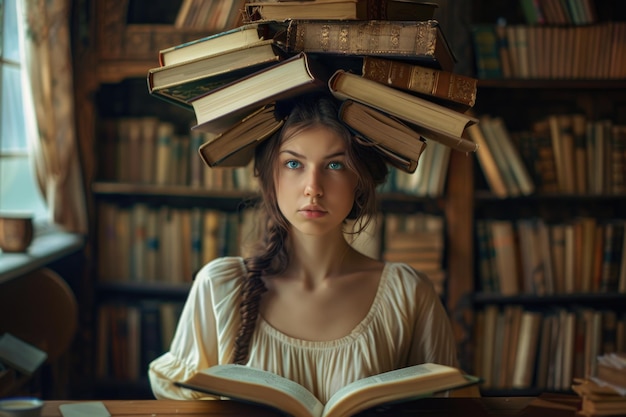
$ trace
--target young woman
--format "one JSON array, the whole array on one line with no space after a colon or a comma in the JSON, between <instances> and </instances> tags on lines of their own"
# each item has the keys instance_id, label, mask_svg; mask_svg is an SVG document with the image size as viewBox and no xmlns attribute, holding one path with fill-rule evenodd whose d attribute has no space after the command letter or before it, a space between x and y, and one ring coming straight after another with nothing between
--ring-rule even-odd
<instances>
[{"instance_id":1,"label":"young woman","mask_svg":"<svg viewBox=\"0 0 626 417\"><path fill-rule=\"evenodd\" d=\"M376 187L384 181L388 172L385 163L375 150L356 141L337 117L337 102L331 97L322 95L299 98L279 134L261 144L257 150L254 168L261 185L262 206L267 218L262 241L252 256L219 258L209 263L198 273L185 306L170 350L150 364L149 374L154 395L158 398L198 399L203 394L174 386L173 381L185 380L199 370L221 363L239 363L275 372L304 385L324 403L341 387L360 378L427 361L457 366L455 346L448 317L428 278L404 264L383 262L368 257L355 250L345 238L346 220L352 219L362 226L377 213Z\"/></svg>"}]
</instances>

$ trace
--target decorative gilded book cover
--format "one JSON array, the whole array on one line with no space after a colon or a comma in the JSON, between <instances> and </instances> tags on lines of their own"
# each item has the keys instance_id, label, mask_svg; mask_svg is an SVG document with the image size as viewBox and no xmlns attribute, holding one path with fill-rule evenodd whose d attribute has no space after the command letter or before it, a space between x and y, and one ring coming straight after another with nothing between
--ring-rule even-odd
<instances>
[{"instance_id":1,"label":"decorative gilded book cover","mask_svg":"<svg viewBox=\"0 0 626 417\"><path fill-rule=\"evenodd\" d=\"M425 65L449 71L453 70L456 60L452 50L444 36L439 24L436 20L414 21L368 20L295 20L289 20L287 30L282 34L287 52L301 52L327 54L360 55L395 57L417 61Z\"/></svg>"}]
</instances>

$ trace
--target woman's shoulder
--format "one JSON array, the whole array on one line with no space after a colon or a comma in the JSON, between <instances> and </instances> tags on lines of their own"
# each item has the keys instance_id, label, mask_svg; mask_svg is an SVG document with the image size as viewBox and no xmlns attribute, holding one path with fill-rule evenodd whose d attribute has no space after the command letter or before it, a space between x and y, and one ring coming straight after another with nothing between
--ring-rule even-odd
<instances>
[{"instance_id":1,"label":"woman's shoulder","mask_svg":"<svg viewBox=\"0 0 626 417\"><path fill-rule=\"evenodd\" d=\"M233 256L216 258L204 265L197 273L195 279L198 285L207 285L211 286L227 284L229 283L236 284L246 273L246 269L244 261L242 257Z\"/></svg>"},{"instance_id":2,"label":"woman's shoulder","mask_svg":"<svg viewBox=\"0 0 626 417\"><path fill-rule=\"evenodd\" d=\"M406 279L415 281L419 282L424 280L428 280L428 276L424 273L415 269L408 264L403 262L385 262L385 270L387 275L399 278L400 279Z\"/></svg>"},{"instance_id":3,"label":"woman's shoulder","mask_svg":"<svg viewBox=\"0 0 626 417\"><path fill-rule=\"evenodd\" d=\"M384 271L385 279L392 287L398 287L407 290L411 287L415 289L419 288L431 290L434 288L432 282L426 273L416 270L408 264L401 262L386 262Z\"/></svg>"}]
</instances>

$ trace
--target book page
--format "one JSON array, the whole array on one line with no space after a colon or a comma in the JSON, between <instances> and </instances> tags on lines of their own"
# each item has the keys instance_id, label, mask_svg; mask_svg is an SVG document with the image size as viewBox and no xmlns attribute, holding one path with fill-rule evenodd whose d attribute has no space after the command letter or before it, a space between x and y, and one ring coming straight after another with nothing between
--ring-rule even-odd
<instances>
[{"instance_id":1,"label":"book page","mask_svg":"<svg viewBox=\"0 0 626 417\"><path fill-rule=\"evenodd\" d=\"M323 408L323 404L310 392L299 384L281 376L265 371L247 366L235 365L217 365L202 372L208 375L212 375L219 378L245 382L270 389L282 395L267 397L259 391L259 387L254 387L250 390L242 390L242 399L255 400L261 401L261 398L255 398L245 395L248 392L259 392L259 397L263 397L265 404L272 405L285 411L294 412L285 408L284 400L286 396L291 399L290 403L298 402L301 407L305 407L311 416L319 416ZM226 392L218 390L216 386L215 394L226 395ZM233 389L233 393L229 395L236 399L237 395Z\"/></svg>"},{"instance_id":2,"label":"book page","mask_svg":"<svg viewBox=\"0 0 626 417\"><path fill-rule=\"evenodd\" d=\"M462 385L467 383L466 379L457 369L443 365L426 363L395 370L368 377L354 382L337 391L330 399L326 405L324 415L335 417L347 416L374 406L406 398L407 400L434 394L435 392Z\"/></svg>"}]
</instances>

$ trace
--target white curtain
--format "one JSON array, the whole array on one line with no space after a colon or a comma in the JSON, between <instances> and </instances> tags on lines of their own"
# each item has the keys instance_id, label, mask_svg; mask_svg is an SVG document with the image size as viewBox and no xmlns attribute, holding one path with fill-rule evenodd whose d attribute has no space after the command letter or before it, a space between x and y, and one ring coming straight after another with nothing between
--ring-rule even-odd
<instances>
[{"instance_id":1,"label":"white curtain","mask_svg":"<svg viewBox=\"0 0 626 417\"><path fill-rule=\"evenodd\" d=\"M18 9L21 20L23 48L24 54L22 62L26 69L24 87L26 94L25 101L27 108L26 114L34 115L34 120L27 120L27 130L31 146L37 181L50 210L51 220L69 232L87 233L87 212L75 126L73 81L70 30L70 0L18 0Z\"/></svg>"}]
</instances>

